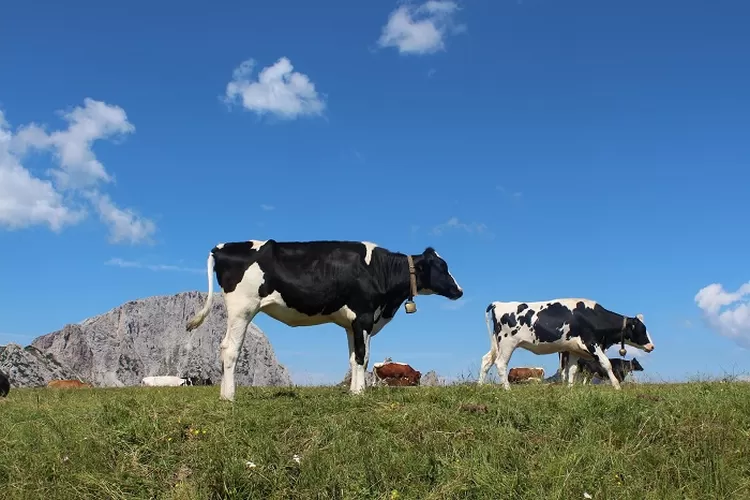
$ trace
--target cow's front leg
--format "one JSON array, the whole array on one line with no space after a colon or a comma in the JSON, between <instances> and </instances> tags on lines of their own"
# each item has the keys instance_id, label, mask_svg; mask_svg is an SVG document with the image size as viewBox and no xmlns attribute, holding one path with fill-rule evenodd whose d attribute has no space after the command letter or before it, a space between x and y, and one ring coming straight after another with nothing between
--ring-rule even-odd
<instances>
[{"instance_id":1,"label":"cow's front leg","mask_svg":"<svg viewBox=\"0 0 750 500\"><path fill-rule=\"evenodd\" d=\"M353 356L354 360L352 364L350 354L350 364L352 367L352 384L350 390L353 394L360 394L365 388L365 375L366 365L369 360L369 353L370 335L373 325L372 316L364 315L357 317L352 323Z\"/></svg>"},{"instance_id":2,"label":"cow's front leg","mask_svg":"<svg viewBox=\"0 0 750 500\"><path fill-rule=\"evenodd\" d=\"M612 385L616 390L621 390L620 384L612 369L611 363L601 347L602 346L597 345L593 345L588 348L591 353L599 363L604 370L606 371Z\"/></svg>"}]
</instances>

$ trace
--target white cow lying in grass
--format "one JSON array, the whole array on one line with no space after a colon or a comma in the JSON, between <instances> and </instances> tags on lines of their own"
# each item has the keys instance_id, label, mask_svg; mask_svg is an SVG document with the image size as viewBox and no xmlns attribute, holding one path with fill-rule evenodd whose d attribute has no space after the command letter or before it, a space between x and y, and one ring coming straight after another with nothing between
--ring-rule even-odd
<instances>
[{"instance_id":1,"label":"white cow lying in grass","mask_svg":"<svg viewBox=\"0 0 750 500\"><path fill-rule=\"evenodd\" d=\"M142 384L148 386L176 386L193 385L189 379L176 376L147 376L142 379Z\"/></svg>"}]
</instances>

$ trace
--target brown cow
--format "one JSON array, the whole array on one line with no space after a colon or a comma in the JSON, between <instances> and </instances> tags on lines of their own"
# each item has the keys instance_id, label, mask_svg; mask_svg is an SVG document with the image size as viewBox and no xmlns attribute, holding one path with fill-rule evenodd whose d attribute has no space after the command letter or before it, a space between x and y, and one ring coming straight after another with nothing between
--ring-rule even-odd
<instances>
[{"instance_id":1,"label":"brown cow","mask_svg":"<svg viewBox=\"0 0 750 500\"><path fill-rule=\"evenodd\" d=\"M94 387L91 384L82 382L78 380L52 380L47 384L47 388L55 388L59 389L72 388L90 388Z\"/></svg>"},{"instance_id":2,"label":"brown cow","mask_svg":"<svg viewBox=\"0 0 750 500\"><path fill-rule=\"evenodd\" d=\"M540 382L544 377L544 369L540 367L539 368L521 367L514 367L509 370L508 375L508 381L511 383L518 383L534 381Z\"/></svg>"},{"instance_id":3,"label":"brown cow","mask_svg":"<svg viewBox=\"0 0 750 500\"><path fill-rule=\"evenodd\" d=\"M421 378L421 372L415 370L409 365L405 363L387 361L382 363L375 363L373 366L373 371L375 375L379 380L384 382L388 386L418 386Z\"/></svg>"}]
</instances>

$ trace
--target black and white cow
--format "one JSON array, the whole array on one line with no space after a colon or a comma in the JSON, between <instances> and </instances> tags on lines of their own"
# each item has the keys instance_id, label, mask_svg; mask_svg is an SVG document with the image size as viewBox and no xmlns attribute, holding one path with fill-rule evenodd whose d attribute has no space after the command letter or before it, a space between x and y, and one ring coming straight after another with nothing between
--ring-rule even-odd
<instances>
[{"instance_id":1,"label":"black and white cow","mask_svg":"<svg viewBox=\"0 0 750 500\"><path fill-rule=\"evenodd\" d=\"M578 357L597 360L606 371L615 389L621 389L604 351L616 343L627 344L650 353L655 347L641 316L629 317L607 310L592 299L566 298L536 302L493 302L486 308L486 319L490 341L490 351L483 356L478 382L482 384L491 365L495 362L501 382L505 389L510 389L506 369L513 352L518 346L539 355L557 353L567 351ZM567 372L569 384L573 383L577 364L573 361L562 371L563 382Z\"/></svg>"},{"instance_id":2,"label":"black and white cow","mask_svg":"<svg viewBox=\"0 0 750 500\"><path fill-rule=\"evenodd\" d=\"M561 374L563 374L571 362L577 364L577 371L582 375L582 383L585 384L595 377L603 380L609 376L606 371L597 360L589 360L572 355L568 352L562 352L560 355L560 362ZM627 375L635 371L643 371L643 367L636 358L628 360L617 358L609 358L611 368L618 382L622 383Z\"/></svg>"},{"instance_id":3,"label":"black and white cow","mask_svg":"<svg viewBox=\"0 0 750 500\"><path fill-rule=\"evenodd\" d=\"M350 391L358 394L365 388L365 372L369 359L370 338L378 333L394 316L403 302L414 295L438 294L452 300L458 300L464 293L449 271L447 264L431 246L418 256L392 252L369 242L336 241L286 242L252 240L219 244L210 251L208 259L208 298L204 307L187 324L187 331L197 328L209 313L213 296L213 271L223 292L227 311L227 332L221 344L220 354L223 365L220 398L233 401L235 392L234 374L236 361L248 325L259 311L291 327L333 323L343 327L348 333L349 358L352 375Z\"/></svg>"}]
</instances>

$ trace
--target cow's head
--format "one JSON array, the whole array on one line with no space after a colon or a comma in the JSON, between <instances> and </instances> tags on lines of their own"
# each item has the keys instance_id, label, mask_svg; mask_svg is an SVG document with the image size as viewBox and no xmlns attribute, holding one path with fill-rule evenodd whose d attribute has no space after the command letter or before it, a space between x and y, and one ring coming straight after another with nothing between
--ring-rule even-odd
<instances>
[{"instance_id":1,"label":"cow's head","mask_svg":"<svg viewBox=\"0 0 750 500\"><path fill-rule=\"evenodd\" d=\"M635 357L631 361L631 370L634 371L644 371L643 367L642 366Z\"/></svg>"},{"instance_id":2,"label":"cow's head","mask_svg":"<svg viewBox=\"0 0 750 500\"><path fill-rule=\"evenodd\" d=\"M627 321L624 336L625 343L632 346L645 351L646 352L650 352L654 350L654 345L650 335L643 321L643 314L639 314L634 318L628 318Z\"/></svg>"},{"instance_id":3,"label":"cow's head","mask_svg":"<svg viewBox=\"0 0 750 500\"><path fill-rule=\"evenodd\" d=\"M447 263L442 259L432 247L428 247L422 254L422 260L415 264L418 277L417 281L419 294L426 295L437 294L452 300L456 300L463 296L463 291L449 271Z\"/></svg>"}]
</instances>

